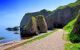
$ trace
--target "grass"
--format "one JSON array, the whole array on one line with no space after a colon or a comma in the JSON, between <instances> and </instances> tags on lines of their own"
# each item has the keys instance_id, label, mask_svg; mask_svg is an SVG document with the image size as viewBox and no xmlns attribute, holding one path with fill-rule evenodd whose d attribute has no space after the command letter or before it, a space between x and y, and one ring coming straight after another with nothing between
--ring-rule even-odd
<instances>
[{"instance_id":1,"label":"grass","mask_svg":"<svg viewBox=\"0 0 80 50\"><path fill-rule=\"evenodd\" d=\"M80 5L80 0L77 1L73 3L70 3L70 4L58 7L57 9L64 9L68 7L71 8L77 7L75 6Z\"/></svg>"},{"instance_id":2,"label":"grass","mask_svg":"<svg viewBox=\"0 0 80 50\"><path fill-rule=\"evenodd\" d=\"M75 1L77 2L71 3L67 6L71 7L74 7L78 5L80 5L80 1Z\"/></svg>"},{"instance_id":3,"label":"grass","mask_svg":"<svg viewBox=\"0 0 80 50\"><path fill-rule=\"evenodd\" d=\"M74 24L76 21L76 19L73 20L67 24L64 28L65 31L69 33L72 31Z\"/></svg>"},{"instance_id":4,"label":"grass","mask_svg":"<svg viewBox=\"0 0 80 50\"><path fill-rule=\"evenodd\" d=\"M74 43L76 44L68 43L66 44L65 45L65 50L80 50L80 43Z\"/></svg>"},{"instance_id":5,"label":"grass","mask_svg":"<svg viewBox=\"0 0 80 50\"><path fill-rule=\"evenodd\" d=\"M73 20L67 24L64 28L65 31L69 33L65 35L64 34L64 38L69 41L70 38L69 37L71 31L72 31L74 24L76 20L75 18L74 20ZM80 50L80 43L73 43L69 42L71 43L66 43L65 45L65 49L63 50Z\"/></svg>"},{"instance_id":6,"label":"grass","mask_svg":"<svg viewBox=\"0 0 80 50\"><path fill-rule=\"evenodd\" d=\"M76 19L75 19L71 21L65 26L64 25L64 30L68 33L63 35L63 39L70 41L69 40L69 36L71 31L72 31L74 24L76 21Z\"/></svg>"}]
</instances>

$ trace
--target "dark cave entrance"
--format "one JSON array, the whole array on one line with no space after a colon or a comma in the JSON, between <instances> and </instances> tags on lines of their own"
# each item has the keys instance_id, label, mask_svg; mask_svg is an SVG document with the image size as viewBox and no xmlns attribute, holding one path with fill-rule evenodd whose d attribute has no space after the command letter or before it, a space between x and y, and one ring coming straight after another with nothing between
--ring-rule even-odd
<instances>
[{"instance_id":1,"label":"dark cave entrance","mask_svg":"<svg viewBox=\"0 0 80 50\"><path fill-rule=\"evenodd\" d=\"M39 34L40 32L40 30L39 32L40 28L41 27L37 26L38 32Z\"/></svg>"},{"instance_id":2,"label":"dark cave entrance","mask_svg":"<svg viewBox=\"0 0 80 50\"><path fill-rule=\"evenodd\" d=\"M54 24L54 26L53 24L54 28L63 28L64 27L63 24Z\"/></svg>"}]
</instances>

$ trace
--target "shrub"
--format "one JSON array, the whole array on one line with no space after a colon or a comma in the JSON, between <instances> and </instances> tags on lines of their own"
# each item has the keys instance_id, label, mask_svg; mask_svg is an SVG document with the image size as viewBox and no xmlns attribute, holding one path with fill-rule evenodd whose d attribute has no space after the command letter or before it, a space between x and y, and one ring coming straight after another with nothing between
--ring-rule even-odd
<instances>
[{"instance_id":1,"label":"shrub","mask_svg":"<svg viewBox=\"0 0 80 50\"><path fill-rule=\"evenodd\" d=\"M75 33L71 33L69 36L70 41L73 43L79 43L80 41L80 35L79 35Z\"/></svg>"}]
</instances>

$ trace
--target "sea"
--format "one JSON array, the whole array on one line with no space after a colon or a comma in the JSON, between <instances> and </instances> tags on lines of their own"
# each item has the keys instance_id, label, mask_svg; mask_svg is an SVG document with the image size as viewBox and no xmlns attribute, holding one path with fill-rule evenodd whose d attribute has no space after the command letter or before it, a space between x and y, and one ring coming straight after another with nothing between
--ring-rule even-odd
<instances>
[{"instance_id":1,"label":"sea","mask_svg":"<svg viewBox=\"0 0 80 50\"><path fill-rule=\"evenodd\" d=\"M0 44L5 43L12 41L20 41L21 39L20 33L18 31L18 34L15 34L15 32L9 31L6 30L7 27L4 27L0 26L0 37L3 37L5 39L0 40Z\"/></svg>"}]
</instances>

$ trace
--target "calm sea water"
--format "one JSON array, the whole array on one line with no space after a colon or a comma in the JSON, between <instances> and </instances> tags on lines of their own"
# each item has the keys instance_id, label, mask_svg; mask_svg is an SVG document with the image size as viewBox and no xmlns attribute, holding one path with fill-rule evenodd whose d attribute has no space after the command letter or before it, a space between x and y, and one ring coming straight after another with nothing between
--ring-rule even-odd
<instances>
[{"instance_id":1,"label":"calm sea water","mask_svg":"<svg viewBox=\"0 0 80 50\"><path fill-rule=\"evenodd\" d=\"M8 31L7 32L6 27L1 27L0 25L0 37L4 37L6 39L0 40L0 43L4 43L12 41L17 41L21 40L20 33L18 34L14 34L14 32Z\"/></svg>"}]
</instances>

